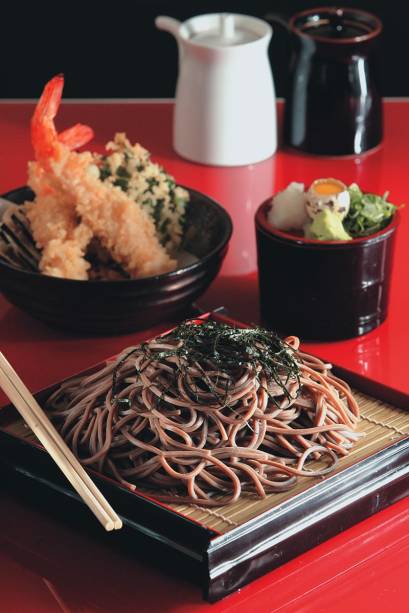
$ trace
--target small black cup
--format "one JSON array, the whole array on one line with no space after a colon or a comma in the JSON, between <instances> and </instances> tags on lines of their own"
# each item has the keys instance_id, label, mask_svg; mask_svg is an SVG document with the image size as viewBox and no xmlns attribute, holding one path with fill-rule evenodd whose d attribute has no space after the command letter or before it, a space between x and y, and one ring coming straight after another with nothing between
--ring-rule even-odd
<instances>
[{"instance_id":1,"label":"small black cup","mask_svg":"<svg viewBox=\"0 0 409 613\"><path fill-rule=\"evenodd\" d=\"M396 230L399 222L399 210L386 228L373 235L348 241L321 241L299 238L273 228L266 218L271 205L271 199L261 205L256 214L256 228L259 276L261 317L263 324L281 333L299 335L303 340L324 341L347 339L367 333L382 323L387 315L391 271Z\"/></svg>"},{"instance_id":2,"label":"small black cup","mask_svg":"<svg viewBox=\"0 0 409 613\"><path fill-rule=\"evenodd\" d=\"M321 7L300 12L290 19L287 26L293 38L294 50L290 70L290 83L285 105L284 128L284 144L302 151L314 154L334 155L361 154L380 145L383 135L383 124L382 105L378 82L378 65L374 49L382 29L382 23L375 15L356 9L328 7Z\"/></svg>"}]
</instances>

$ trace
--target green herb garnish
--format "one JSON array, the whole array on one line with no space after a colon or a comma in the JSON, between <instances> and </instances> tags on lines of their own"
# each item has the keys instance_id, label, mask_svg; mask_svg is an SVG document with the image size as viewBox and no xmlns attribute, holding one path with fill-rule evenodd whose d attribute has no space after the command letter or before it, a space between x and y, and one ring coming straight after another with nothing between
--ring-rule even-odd
<instances>
[{"instance_id":1,"label":"green herb garnish","mask_svg":"<svg viewBox=\"0 0 409 613\"><path fill-rule=\"evenodd\" d=\"M357 184L351 184L348 189L350 196L350 208L348 214L343 222L345 230L354 238L366 236L373 234L384 228L393 216L397 208L396 206L387 200L389 194L387 191L383 196L367 193L363 193Z\"/></svg>"},{"instance_id":2,"label":"green herb garnish","mask_svg":"<svg viewBox=\"0 0 409 613\"><path fill-rule=\"evenodd\" d=\"M112 185L119 187L125 192L127 192L129 181L129 180L123 177L117 177Z\"/></svg>"},{"instance_id":3,"label":"green herb garnish","mask_svg":"<svg viewBox=\"0 0 409 613\"><path fill-rule=\"evenodd\" d=\"M153 177L145 179L148 186L145 190L144 193L149 192L153 193L153 188L160 185L159 181L155 178Z\"/></svg>"},{"instance_id":4,"label":"green herb garnish","mask_svg":"<svg viewBox=\"0 0 409 613\"><path fill-rule=\"evenodd\" d=\"M107 179L107 178L111 176L111 171L108 163L100 168L100 180L103 181Z\"/></svg>"},{"instance_id":5,"label":"green herb garnish","mask_svg":"<svg viewBox=\"0 0 409 613\"><path fill-rule=\"evenodd\" d=\"M131 178L131 174L129 172L125 167L121 166L119 166L116 170L116 175L119 177L121 177L129 179Z\"/></svg>"},{"instance_id":6,"label":"green herb garnish","mask_svg":"<svg viewBox=\"0 0 409 613\"><path fill-rule=\"evenodd\" d=\"M158 199L156 203L156 205L153 211L153 217L156 229L157 228L158 228L160 223L161 217L164 207L164 203L163 199Z\"/></svg>"},{"instance_id":7,"label":"green herb garnish","mask_svg":"<svg viewBox=\"0 0 409 613\"><path fill-rule=\"evenodd\" d=\"M189 192L177 186L173 178L160 166L152 162L149 153L141 147L132 147L124 134L117 134L113 142L108 147L109 154L96 157L100 173L100 179L118 187L139 205L143 206L146 212L154 222L158 239L170 254L174 255L180 247L186 218L186 209L189 199Z\"/></svg>"}]
</instances>

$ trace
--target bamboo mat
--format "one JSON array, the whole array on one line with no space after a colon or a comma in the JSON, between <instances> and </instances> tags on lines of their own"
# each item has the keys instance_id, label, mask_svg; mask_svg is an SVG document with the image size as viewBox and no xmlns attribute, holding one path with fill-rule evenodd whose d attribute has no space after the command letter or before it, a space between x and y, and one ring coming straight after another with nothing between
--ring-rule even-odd
<instances>
[{"instance_id":1,"label":"bamboo mat","mask_svg":"<svg viewBox=\"0 0 409 613\"><path fill-rule=\"evenodd\" d=\"M354 446L348 456L339 460L337 468L331 475L339 472L402 438L409 436L409 412L397 408L358 392L353 392L360 406L361 414L361 420L357 430L365 434ZM193 505L181 505L173 504L167 505L179 513L221 533L225 533L232 529L277 506L304 491L324 477L318 478L301 477L293 488L287 492L269 494L264 500L250 494L245 494L236 502L230 505L208 509ZM28 440L33 439L33 435L21 420L17 420L12 423L2 427L3 430ZM319 462L310 462L308 467L319 466Z\"/></svg>"}]
</instances>

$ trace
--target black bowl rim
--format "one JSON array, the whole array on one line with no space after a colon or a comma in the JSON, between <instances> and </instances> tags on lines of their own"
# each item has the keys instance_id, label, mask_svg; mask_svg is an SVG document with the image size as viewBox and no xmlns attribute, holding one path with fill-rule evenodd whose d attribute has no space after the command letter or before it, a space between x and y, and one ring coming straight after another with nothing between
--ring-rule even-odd
<instances>
[{"instance_id":1,"label":"black bowl rim","mask_svg":"<svg viewBox=\"0 0 409 613\"><path fill-rule=\"evenodd\" d=\"M172 279L202 266L224 248L228 244L233 232L233 223L230 215L219 203L209 196L199 191L183 185L177 185L190 193L205 200L213 206L221 215L224 221L224 234L222 239L217 246L212 249L209 253L191 264L181 267L169 272L151 276L130 279L86 280L71 279L51 276L38 272L32 272L17 268L0 261L0 269L5 267L8 270L27 277L33 278L43 278L52 283L88 284L102 286L106 287L112 284L115 287L138 283L140 284L153 282L165 279ZM17 193L26 189L31 189L27 186L20 186L1 195L2 198L8 199Z\"/></svg>"},{"instance_id":2,"label":"black bowl rim","mask_svg":"<svg viewBox=\"0 0 409 613\"><path fill-rule=\"evenodd\" d=\"M267 221L266 216L267 209L271 206L271 197L259 206L255 214L255 221L257 230L261 231L270 237L298 247L313 249L329 249L344 248L351 249L357 247L363 247L386 239L390 235L395 232L400 222L400 212L398 208L387 226L375 233L365 237L361 237L350 240L324 241L299 237L275 228Z\"/></svg>"}]
</instances>

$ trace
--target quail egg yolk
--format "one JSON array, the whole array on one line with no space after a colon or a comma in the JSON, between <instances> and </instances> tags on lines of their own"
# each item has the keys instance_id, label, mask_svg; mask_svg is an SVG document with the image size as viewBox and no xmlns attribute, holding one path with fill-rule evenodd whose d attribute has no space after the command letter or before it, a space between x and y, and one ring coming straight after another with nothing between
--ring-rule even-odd
<instances>
[{"instance_id":1,"label":"quail egg yolk","mask_svg":"<svg viewBox=\"0 0 409 613\"><path fill-rule=\"evenodd\" d=\"M315 193L322 195L328 195L337 194L345 190L345 186L334 181L326 181L324 182L318 182L313 185L312 188Z\"/></svg>"}]
</instances>

